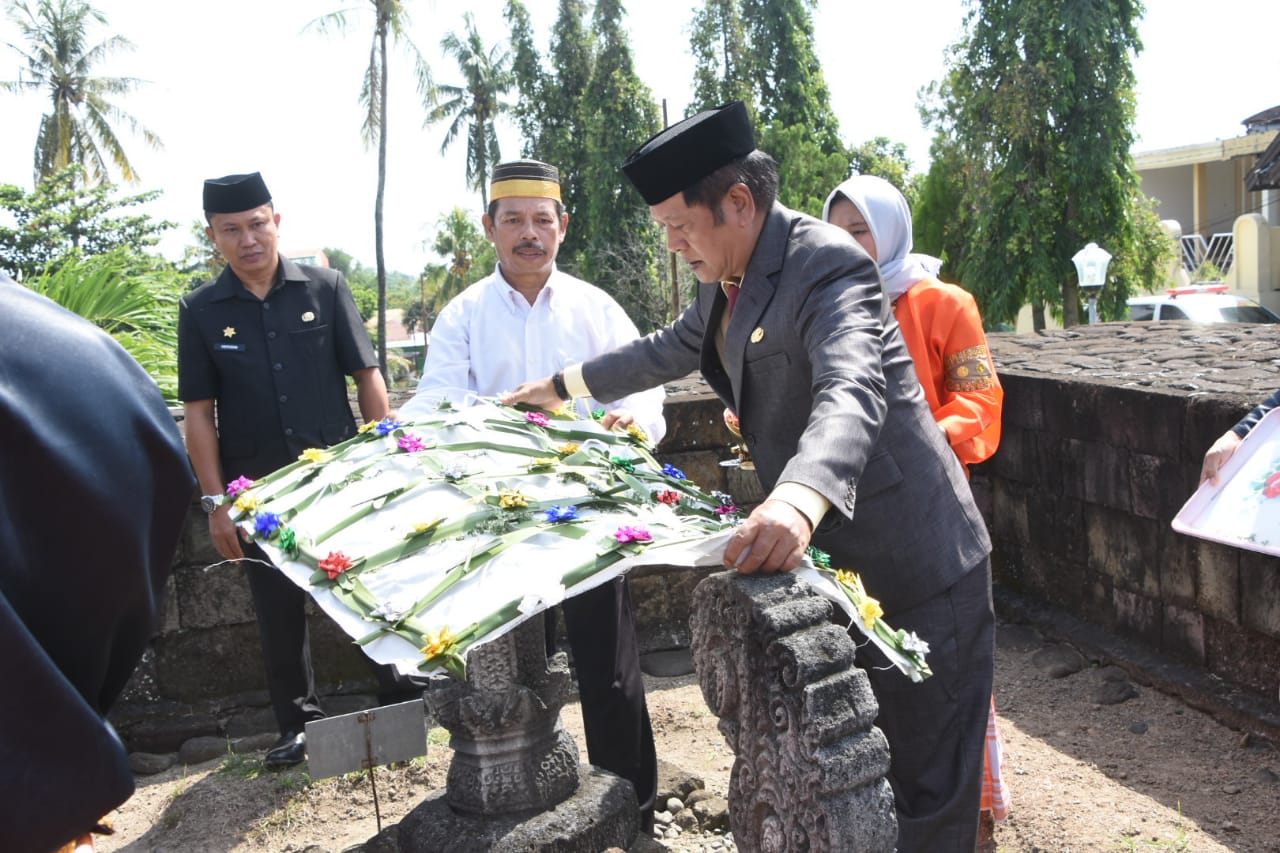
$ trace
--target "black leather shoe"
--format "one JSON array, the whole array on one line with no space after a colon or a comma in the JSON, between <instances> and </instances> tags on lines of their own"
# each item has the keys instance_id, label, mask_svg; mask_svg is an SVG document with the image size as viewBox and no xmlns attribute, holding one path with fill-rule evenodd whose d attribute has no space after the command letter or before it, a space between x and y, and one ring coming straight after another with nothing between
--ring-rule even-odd
<instances>
[{"instance_id":1,"label":"black leather shoe","mask_svg":"<svg viewBox=\"0 0 1280 853\"><path fill-rule=\"evenodd\" d=\"M306 759L306 736L304 732L295 734L287 734L281 737L266 754L264 760L264 766L268 769L275 770L297 765Z\"/></svg>"}]
</instances>

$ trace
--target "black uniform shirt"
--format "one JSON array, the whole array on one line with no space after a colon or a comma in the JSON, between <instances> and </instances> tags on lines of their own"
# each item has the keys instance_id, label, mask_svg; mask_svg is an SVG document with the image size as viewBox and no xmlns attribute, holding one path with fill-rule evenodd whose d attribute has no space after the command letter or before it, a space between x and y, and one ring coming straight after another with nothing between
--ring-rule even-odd
<instances>
[{"instance_id":1,"label":"black uniform shirt","mask_svg":"<svg viewBox=\"0 0 1280 853\"><path fill-rule=\"evenodd\" d=\"M186 295L179 303L178 344L179 398L186 402L215 399L220 459L226 480L242 476L257 478L295 460L306 448L330 446L354 435L355 423L348 399L345 376L378 363L345 279L337 271L295 264L281 255L279 279L263 301L247 290L229 266L214 280Z\"/></svg>"}]
</instances>

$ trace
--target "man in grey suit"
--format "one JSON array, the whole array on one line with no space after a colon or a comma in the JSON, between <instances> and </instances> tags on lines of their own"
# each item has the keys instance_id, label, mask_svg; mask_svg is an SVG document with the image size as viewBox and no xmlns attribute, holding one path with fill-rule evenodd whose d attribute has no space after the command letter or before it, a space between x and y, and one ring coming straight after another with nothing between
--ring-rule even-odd
<instances>
[{"instance_id":1,"label":"man in grey suit","mask_svg":"<svg viewBox=\"0 0 1280 853\"><path fill-rule=\"evenodd\" d=\"M972 852L976 840L984 739L992 681L994 620L991 602L989 538L960 466L929 411L873 262L843 231L777 204L777 164L756 147L744 104L735 102L680 121L646 141L622 167L665 229L669 246L689 263L700 282L695 301L668 327L547 379L519 386L510 399L550 408L571 395L611 399L684 376L696 367L738 418L766 498L730 538L723 560L744 573L786 571L798 566L809 543L830 552L833 566L858 570L893 626L915 631L930 644L933 677L914 685L868 646L860 651L882 711L877 722L891 747L890 783L894 788L902 853Z\"/></svg>"}]
</instances>

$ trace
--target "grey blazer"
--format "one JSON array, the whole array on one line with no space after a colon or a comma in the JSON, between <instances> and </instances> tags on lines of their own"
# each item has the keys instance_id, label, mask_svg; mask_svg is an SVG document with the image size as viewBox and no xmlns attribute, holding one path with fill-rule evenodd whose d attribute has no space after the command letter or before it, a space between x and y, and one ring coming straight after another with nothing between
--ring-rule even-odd
<instances>
[{"instance_id":1,"label":"grey blazer","mask_svg":"<svg viewBox=\"0 0 1280 853\"><path fill-rule=\"evenodd\" d=\"M718 284L699 284L696 299L672 325L583 364L583 379L598 399L612 399L679 378L698 368L714 391L737 413L763 488L770 491L779 482L797 482L822 493L832 506L814 533L813 544L831 553L833 566L860 571L869 593L881 600L887 614L916 604L945 589L990 553L990 541L961 467L930 412L873 261L840 229L775 204L769 213L745 273L720 360L715 339L727 302Z\"/></svg>"}]
</instances>

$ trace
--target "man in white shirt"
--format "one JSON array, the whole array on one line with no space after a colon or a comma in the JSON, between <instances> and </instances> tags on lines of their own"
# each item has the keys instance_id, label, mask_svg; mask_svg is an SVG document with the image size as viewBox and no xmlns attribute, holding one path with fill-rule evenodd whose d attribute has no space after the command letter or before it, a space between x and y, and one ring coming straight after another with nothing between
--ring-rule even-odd
<instances>
[{"instance_id":1,"label":"man in white shirt","mask_svg":"<svg viewBox=\"0 0 1280 853\"><path fill-rule=\"evenodd\" d=\"M560 199L559 174L556 167L530 159L498 164L493 173L490 205L483 219L486 236L494 244L499 263L492 275L471 285L442 309L432 329L425 367L416 395L398 410L401 417L410 419L431 414L443 398L464 406L468 395L497 396L531 379L551 374L638 338L638 330L618 304L601 289L556 269L555 260L569 220ZM629 780L635 787L642 827L651 830L657 782L656 753L645 699L628 587L623 577L565 601L561 606L577 673L589 762ZM587 398L574 401L581 415L588 418L592 409L605 408L604 426L637 424L655 444L666 434L661 386L606 404Z\"/></svg>"}]
</instances>

